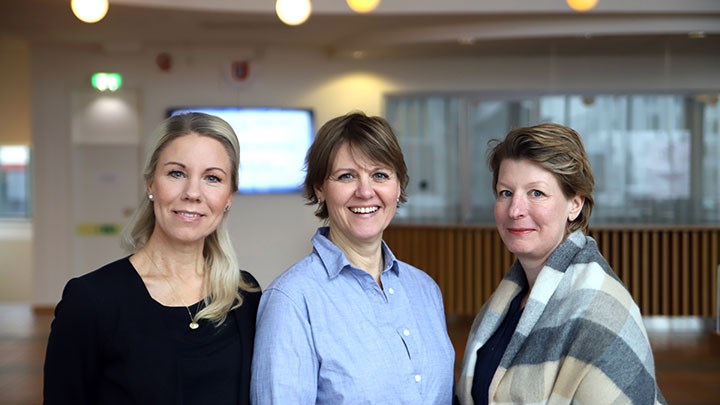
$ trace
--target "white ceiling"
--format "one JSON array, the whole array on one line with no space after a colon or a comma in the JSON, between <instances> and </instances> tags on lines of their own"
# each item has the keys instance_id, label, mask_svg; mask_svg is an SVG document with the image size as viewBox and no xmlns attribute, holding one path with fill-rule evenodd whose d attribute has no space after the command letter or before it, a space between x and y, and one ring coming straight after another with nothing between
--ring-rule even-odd
<instances>
[{"instance_id":1,"label":"white ceiling","mask_svg":"<svg viewBox=\"0 0 720 405\"><path fill-rule=\"evenodd\" d=\"M285 26L274 14L274 0L110 0L110 11L104 20L95 24L82 23L72 15L68 0L2 0L0 12L0 37L28 40L32 45L86 47L107 51L132 51L149 47L178 46L243 46L261 50L268 47L288 47L319 50L338 57L356 55L358 50L369 58L476 56L498 54L535 54L552 52L558 54L693 52L717 54L720 50L720 0L600 0L595 10L585 13L573 12L560 0L384 0L376 11L367 15L354 14L342 0L313 0L313 14L307 22L297 27ZM688 37L690 32L703 32L706 38L696 39Z\"/></svg>"}]
</instances>

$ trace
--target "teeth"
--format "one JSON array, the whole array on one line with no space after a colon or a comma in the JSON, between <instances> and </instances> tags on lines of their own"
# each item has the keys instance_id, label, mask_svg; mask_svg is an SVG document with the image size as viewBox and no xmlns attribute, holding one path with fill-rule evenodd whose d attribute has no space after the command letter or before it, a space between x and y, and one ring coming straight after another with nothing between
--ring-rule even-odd
<instances>
[{"instance_id":1,"label":"teeth","mask_svg":"<svg viewBox=\"0 0 720 405\"><path fill-rule=\"evenodd\" d=\"M196 213L183 212L179 212L179 214L183 216L192 218L199 217L200 215Z\"/></svg>"},{"instance_id":2,"label":"teeth","mask_svg":"<svg viewBox=\"0 0 720 405\"><path fill-rule=\"evenodd\" d=\"M370 213L376 212L379 209L376 207L360 207L358 208L351 208L351 211L355 213L365 214Z\"/></svg>"}]
</instances>

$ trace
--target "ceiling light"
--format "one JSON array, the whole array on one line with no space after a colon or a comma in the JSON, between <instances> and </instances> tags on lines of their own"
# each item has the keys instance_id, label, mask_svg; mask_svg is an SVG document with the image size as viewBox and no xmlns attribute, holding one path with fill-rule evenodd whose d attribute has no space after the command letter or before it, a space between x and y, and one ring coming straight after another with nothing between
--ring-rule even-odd
<instances>
[{"instance_id":1,"label":"ceiling light","mask_svg":"<svg viewBox=\"0 0 720 405\"><path fill-rule=\"evenodd\" d=\"M358 13L367 13L371 12L377 8L381 0L346 0L349 7L354 11Z\"/></svg>"},{"instance_id":2,"label":"ceiling light","mask_svg":"<svg viewBox=\"0 0 720 405\"><path fill-rule=\"evenodd\" d=\"M294 26L302 24L309 18L312 8L310 0L277 0L275 9L278 17L282 22L288 25Z\"/></svg>"},{"instance_id":3,"label":"ceiling light","mask_svg":"<svg viewBox=\"0 0 720 405\"><path fill-rule=\"evenodd\" d=\"M95 23L103 19L107 13L109 7L108 0L71 0L71 8L75 16L80 20L87 23Z\"/></svg>"},{"instance_id":4,"label":"ceiling light","mask_svg":"<svg viewBox=\"0 0 720 405\"><path fill-rule=\"evenodd\" d=\"M696 39L701 39L706 37L706 33L703 31L692 31L688 33L689 38Z\"/></svg>"},{"instance_id":5,"label":"ceiling light","mask_svg":"<svg viewBox=\"0 0 720 405\"><path fill-rule=\"evenodd\" d=\"M597 4L599 0L566 0L566 2L570 8L574 10L579 12L583 12L588 11L594 8Z\"/></svg>"}]
</instances>

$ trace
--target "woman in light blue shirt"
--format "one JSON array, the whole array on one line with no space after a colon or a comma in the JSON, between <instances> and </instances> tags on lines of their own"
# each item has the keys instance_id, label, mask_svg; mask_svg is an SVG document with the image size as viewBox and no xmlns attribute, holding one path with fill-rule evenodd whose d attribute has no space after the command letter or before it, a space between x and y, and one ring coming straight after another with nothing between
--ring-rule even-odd
<instances>
[{"instance_id":1,"label":"woman in light blue shirt","mask_svg":"<svg viewBox=\"0 0 720 405\"><path fill-rule=\"evenodd\" d=\"M252 372L251 394L255 404L452 404L454 351L447 333L442 297L437 284L425 273L397 259L382 239L383 232L394 216L399 203L406 201L407 170L398 141L386 120L361 113L352 113L332 119L320 128L306 158L305 197L310 205L318 204L315 214L329 225L319 229L312 239L313 251L274 280L262 296L258 316Z\"/></svg>"}]
</instances>

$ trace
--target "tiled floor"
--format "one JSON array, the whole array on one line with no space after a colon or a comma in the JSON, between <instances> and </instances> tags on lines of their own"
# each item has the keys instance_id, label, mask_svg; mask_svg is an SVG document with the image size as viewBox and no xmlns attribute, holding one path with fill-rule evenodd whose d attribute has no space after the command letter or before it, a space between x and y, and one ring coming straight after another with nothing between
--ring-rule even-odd
<instances>
[{"instance_id":1,"label":"tiled floor","mask_svg":"<svg viewBox=\"0 0 720 405\"><path fill-rule=\"evenodd\" d=\"M695 405L720 404L720 336L712 333L652 333L651 339L655 355L658 381L668 402L673 405ZM0 405L42 404L42 365L49 326L53 316L50 312L35 313L29 306L23 305L0 305ZM459 367L471 319L457 319L450 322L449 333L457 352L457 369Z\"/></svg>"}]
</instances>

